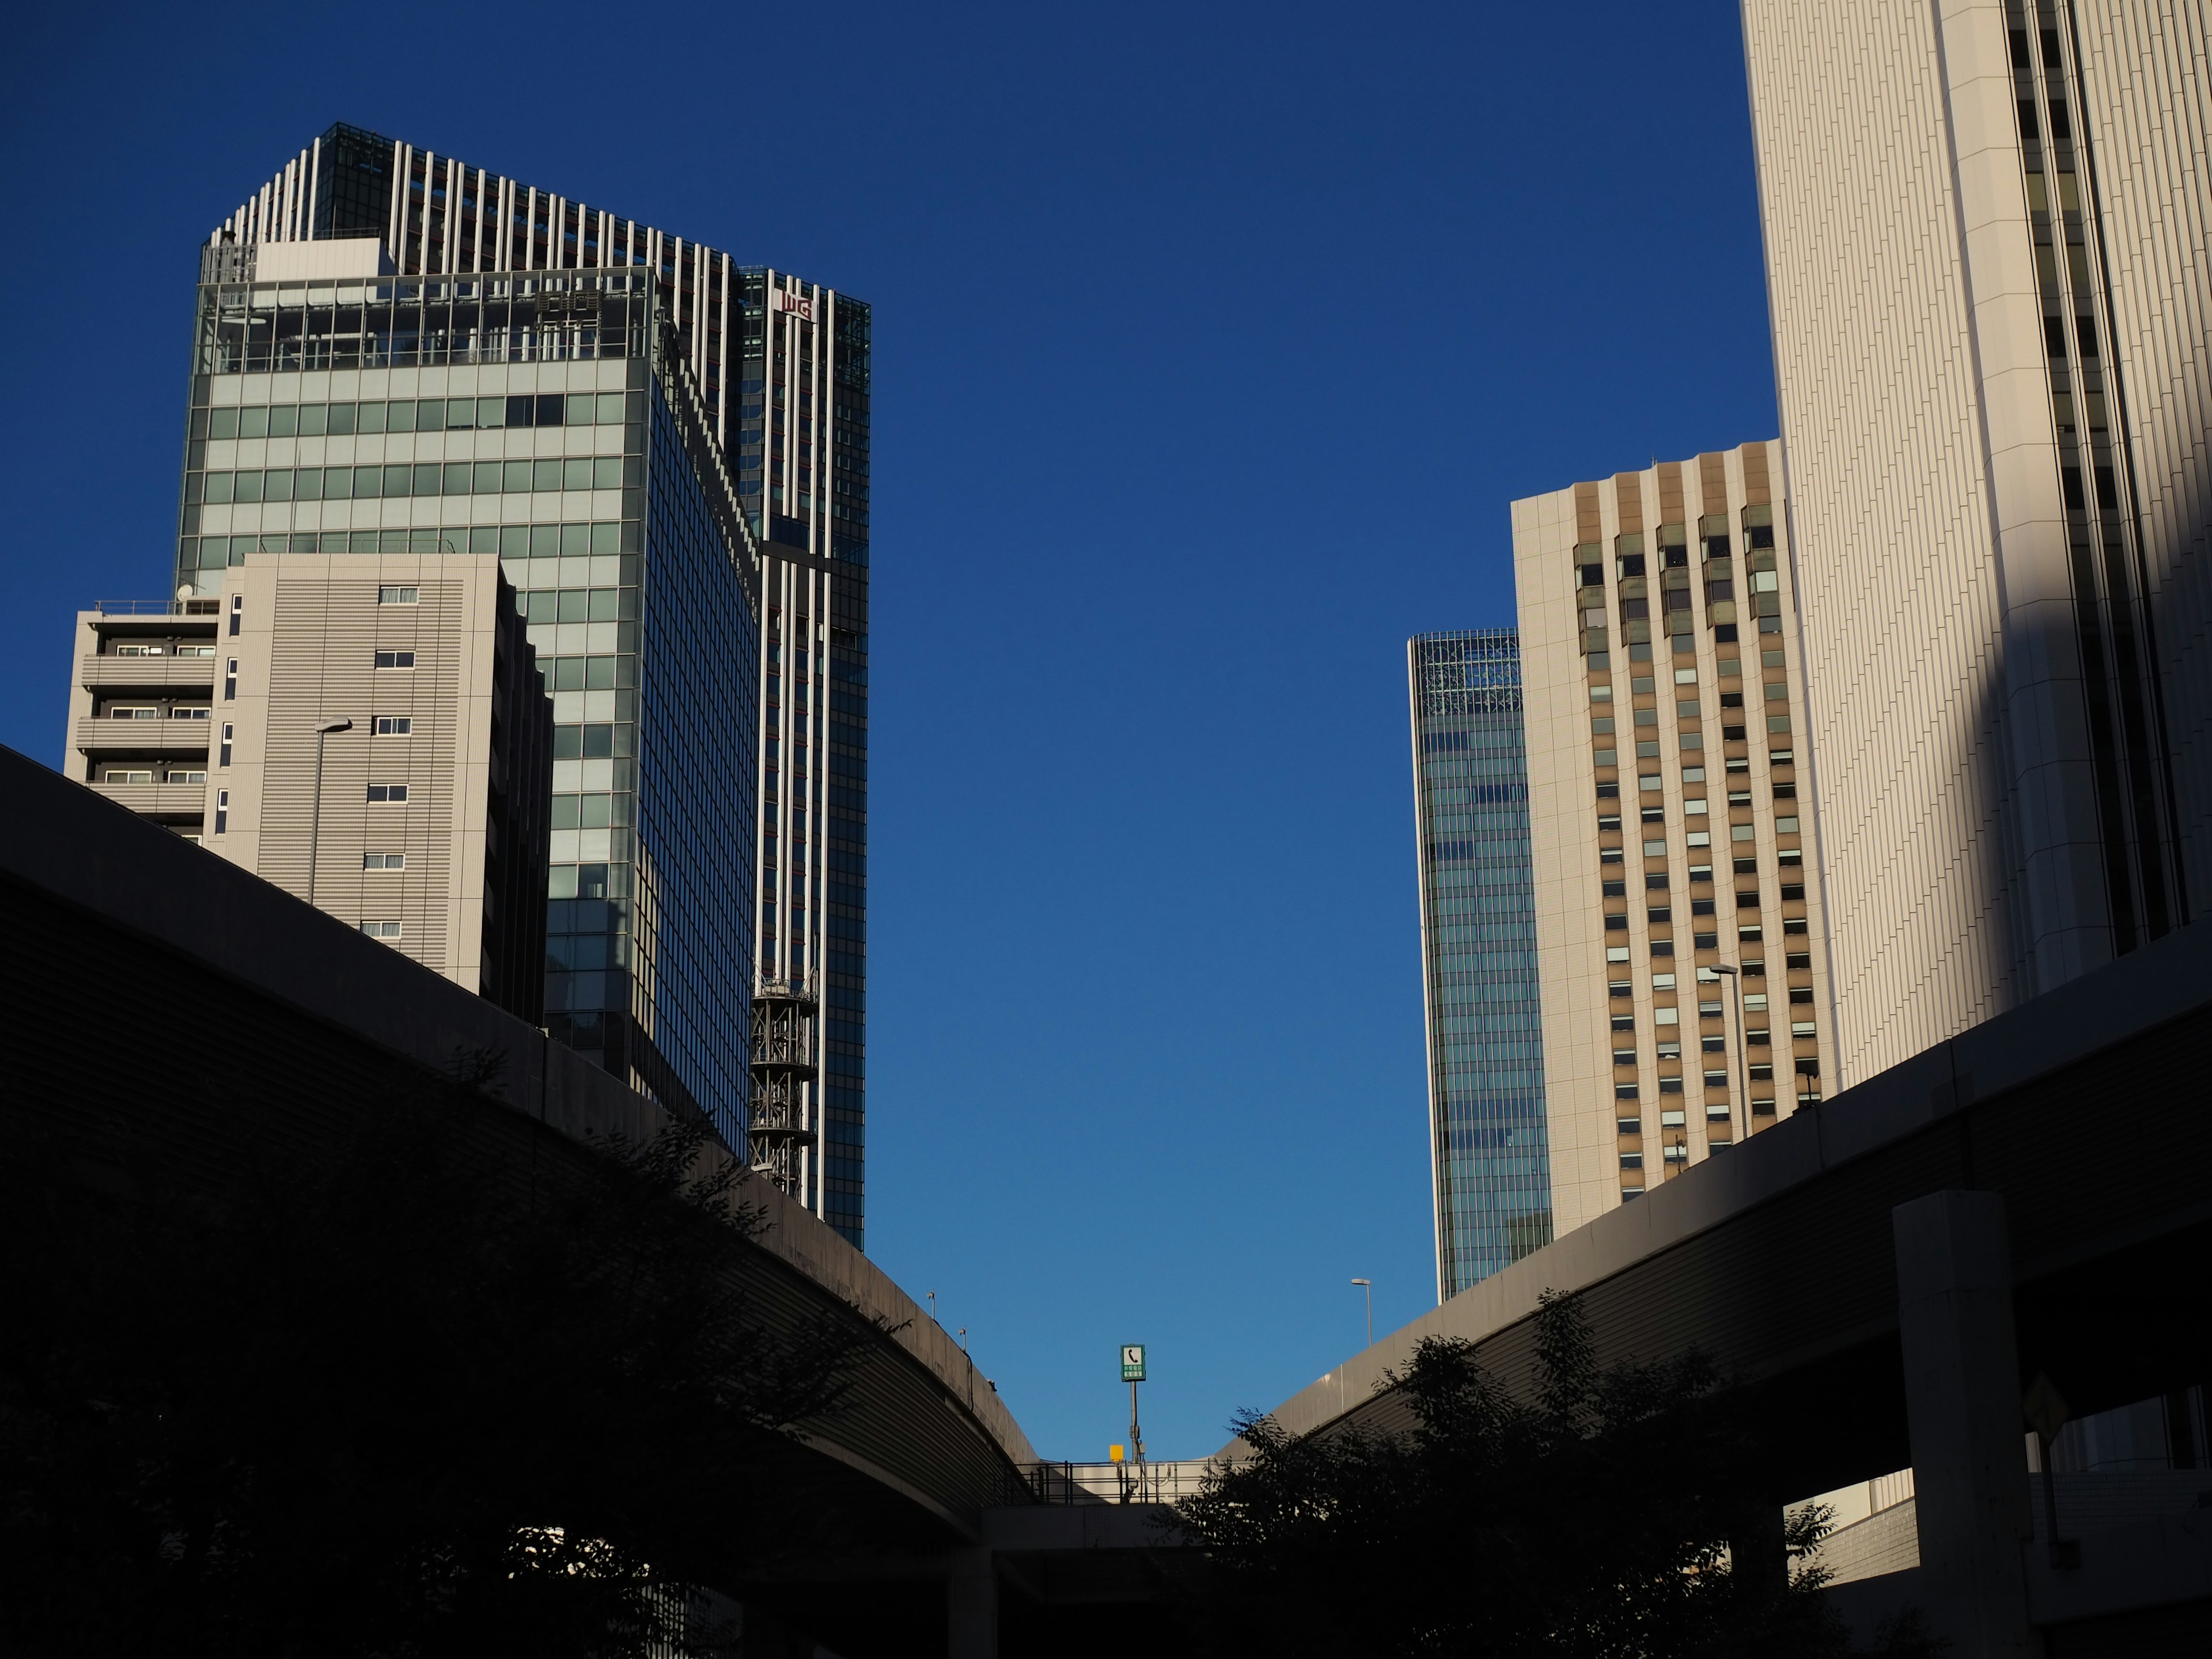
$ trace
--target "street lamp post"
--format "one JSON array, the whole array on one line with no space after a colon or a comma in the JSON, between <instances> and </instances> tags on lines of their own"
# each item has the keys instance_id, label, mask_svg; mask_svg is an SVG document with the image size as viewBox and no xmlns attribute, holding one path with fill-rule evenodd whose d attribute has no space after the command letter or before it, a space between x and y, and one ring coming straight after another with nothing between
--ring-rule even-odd
<instances>
[{"instance_id":1,"label":"street lamp post","mask_svg":"<svg viewBox=\"0 0 2212 1659\"><path fill-rule=\"evenodd\" d=\"M1364 1288L1365 1294L1366 1313L1366 1346L1370 1348L1373 1345L1372 1330L1372 1292L1371 1281L1365 1278L1352 1278L1350 1282L1352 1285Z\"/></svg>"},{"instance_id":2,"label":"street lamp post","mask_svg":"<svg viewBox=\"0 0 2212 1659\"><path fill-rule=\"evenodd\" d=\"M349 718L324 722L316 728L317 752L311 821L309 858L308 900L312 907L316 902L316 881L319 831L319 803L322 787L325 744L328 735L351 730L353 723Z\"/></svg>"},{"instance_id":3,"label":"street lamp post","mask_svg":"<svg viewBox=\"0 0 2212 1659\"><path fill-rule=\"evenodd\" d=\"M1736 1047L1738 1051L1742 1116L1740 1128L1732 1120L1732 1133L1736 1133L1740 1139L1747 1139L1751 1103L1749 1098L1746 1022L1739 971L1735 966L1723 964L1713 969L1717 974L1726 976L1733 988L1736 1014Z\"/></svg>"}]
</instances>

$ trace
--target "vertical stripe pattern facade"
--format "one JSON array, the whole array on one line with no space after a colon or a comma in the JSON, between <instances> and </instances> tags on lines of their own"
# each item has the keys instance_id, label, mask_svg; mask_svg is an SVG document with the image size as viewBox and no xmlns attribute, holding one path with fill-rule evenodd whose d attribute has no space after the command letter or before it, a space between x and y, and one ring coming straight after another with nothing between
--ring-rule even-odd
<instances>
[{"instance_id":1,"label":"vertical stripe pattern facade","mask_svg":"<svg viewBox=\"0 0 2212 1659\"><path fill-rule=\"evenodd\" d=\"M2212 288L2202 233L2212 211L2206 9L2201 0L1745 0L1742 11L1778 383L1832 934L1842 1082L1856 1082L2186 922L2212 877L2212 792L2204 763L2212 705L2212 371L2206 344Z\"/></svg>"},{"instance_id":2,"label":"vertical stripe pattern facade","mask_svg":"<svg viewBox=\"0 0 2212 1659\"><path fill-rule=\"evenodd\" d=\"M757 932L762 977L810 982L821 1000L819 1075L807 1108L814 1142L799 1154L803 1200L856 1245L864 1243L866 779L872 311L865 303L773 267L741 265L728 253L430 150L340 123L301 150L213 231L204 270L223 270L223 252L273 243L378 238L388 250L397 279L479 273L642 269L653 274L763 553Z\"/></svg>"}]
</instances>

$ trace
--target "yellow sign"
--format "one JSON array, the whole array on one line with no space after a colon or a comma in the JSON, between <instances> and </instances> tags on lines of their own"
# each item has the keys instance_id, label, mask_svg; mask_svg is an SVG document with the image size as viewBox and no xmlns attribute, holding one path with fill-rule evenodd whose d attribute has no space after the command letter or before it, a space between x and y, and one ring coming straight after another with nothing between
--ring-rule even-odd
<instances>
[{"instance_id":1,"label":"yellow sign","mask_svg":"<svg viewBox=\"0 0 2212 1659\"><path fill-rule=\"evenodd\" d=\"M1123 1445L1116 1443L1109 1446L1109 1462L1119 1463L1124 1461L1125 1449Z\"/></svg>"}]
</instances>

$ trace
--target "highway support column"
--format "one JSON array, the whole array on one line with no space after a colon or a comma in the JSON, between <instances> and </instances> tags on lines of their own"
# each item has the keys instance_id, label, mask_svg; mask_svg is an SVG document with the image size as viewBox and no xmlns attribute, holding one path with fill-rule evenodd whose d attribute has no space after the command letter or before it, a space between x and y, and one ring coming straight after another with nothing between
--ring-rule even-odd
<instances>
[{"instance_id":1,"label":"highway support column","mask_svg":"<svg viewBox=\"0 0 2212 1659\"><path fill-rule=\"evenodd\" d=\"M1926 1612L1935 1633L1949 1638L1951 1659L2031 1659L2039 1650L2027 1621L2023 1547L2033 1535L2012 1303L2011 1262L2002 1197L1995 1192L1945 1190L1893 1209L1899 1329Z\"/></svg>"},{"instance_id":2,"label":"highway support column","mask_svg":"<svg viewBox=\"0 0 2212 1659\"><path fill-rule=\"evenodd\" d=\"M947 1659L998 1659L999 1591L993 1552L986 1547L954 1552L946 1564Z\"/></svg>"}]
</instances>

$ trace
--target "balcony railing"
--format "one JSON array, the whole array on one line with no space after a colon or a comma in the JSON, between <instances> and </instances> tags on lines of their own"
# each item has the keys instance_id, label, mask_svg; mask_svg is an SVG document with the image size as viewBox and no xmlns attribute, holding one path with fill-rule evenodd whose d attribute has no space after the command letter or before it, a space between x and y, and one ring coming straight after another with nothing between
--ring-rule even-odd
<instances>
[{"instance_id":1,"label":"balcony railing","mask_svg":"<svg viewBox=\"0 0 2212 1659\"><path fill-rule=\"evenodd\" d=\"M213 599L173 599L152 600L95 600L94 609L96 614L106 616L141 617L216 617L220 612L220 600Z\"/></svg>"}]
</instances>

